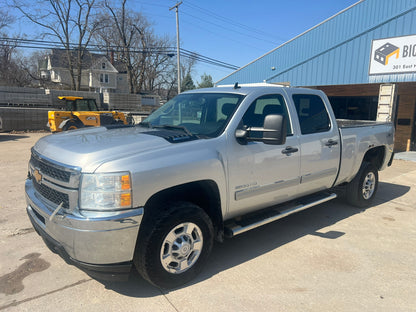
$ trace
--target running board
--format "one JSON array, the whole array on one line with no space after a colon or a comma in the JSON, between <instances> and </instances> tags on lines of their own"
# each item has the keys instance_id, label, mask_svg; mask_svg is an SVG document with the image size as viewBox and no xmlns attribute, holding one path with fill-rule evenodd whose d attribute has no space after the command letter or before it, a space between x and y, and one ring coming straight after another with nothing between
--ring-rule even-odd
<instances>
[{"instance_id":1,"label":"running board","mask_svg":"<svg viewBox=\"0 0 416 312\"><path fill-rule=\"evenodd\" d=\"M266 210L262 210L260 214L254 215L252 214L249 216L240 220L234 220L230 223L225 225L225 233L226 237L232 237L243 233L250 230L275 221L290 215L320 204L332 200L338 196L334 193L330 193L326 192L326 193L315 194L311 196L303 198L294 202L289 202L289 204L282 206L276 206Z\"/></svg>"}]
</instances>

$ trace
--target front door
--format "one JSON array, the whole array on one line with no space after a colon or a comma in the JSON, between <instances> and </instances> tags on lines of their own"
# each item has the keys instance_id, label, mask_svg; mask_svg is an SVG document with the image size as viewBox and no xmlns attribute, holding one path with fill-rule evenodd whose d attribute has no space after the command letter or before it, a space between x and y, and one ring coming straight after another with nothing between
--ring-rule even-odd
<instances>
[{"instance_id":1,"label":"front door","mask_svg":"<svg viewBox=\"0 0 416 312\"><path fill-rule=\"evenodd\" d=\"M261 208L286 201L296 196L300 178L300 149L298 138L293 134L292 125L288 117L287 106L284 97L280 94L272 94L259 97L251 104L240 122L240 127L262 127L266 115L273 114L281 114L287 117L288 122L286 143L282 145L268 145L262 142L249 142L245 145L237 142L235 138L231 138L227 155L232 155L228 161L230 200L228 217L237 216ZM286 153L288 147L292 147L293 153ZM262 133L257 134L260 138Z\"/></svg>"}]
</instances>

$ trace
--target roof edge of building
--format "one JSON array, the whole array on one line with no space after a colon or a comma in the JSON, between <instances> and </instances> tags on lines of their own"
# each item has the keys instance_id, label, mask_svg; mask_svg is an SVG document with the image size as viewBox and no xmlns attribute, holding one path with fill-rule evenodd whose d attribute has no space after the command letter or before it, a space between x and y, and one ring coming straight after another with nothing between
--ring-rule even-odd
<instances>
[{"instance_id":1,"label":"roof edge of building","mask_svg":"<svg viewBox=\"0 0 416 312\"><path fill-rule=\"evenodd\" d=\"M348 10L354 7L360 3L366 1L364 0L359 0L359 1L342 10L330 17L321 22L309 29L289 40L275 48L264 54L254 60L234 71L228 75L221 79L216 82L215 81L215 85L231 76L237 72L245 68L261 59L267 55L268 55L293 41L311 31L315 29L325 23L329 21Z\"/></svg>"}]
</instances>

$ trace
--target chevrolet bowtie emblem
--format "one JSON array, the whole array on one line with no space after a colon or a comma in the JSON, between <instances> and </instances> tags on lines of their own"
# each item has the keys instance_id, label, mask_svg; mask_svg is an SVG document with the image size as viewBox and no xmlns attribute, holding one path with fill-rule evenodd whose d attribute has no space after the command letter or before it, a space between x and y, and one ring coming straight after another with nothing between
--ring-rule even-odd
<instances>
[{"instance_id":1,"label":"chevrolet bowtie emblem","mask_svg":"<svg viewBox=\"0 0 416 312\"><path fill-rule=\"evenodd\" d=\"M42 175L39 170L40 169L35 169L33 172L33 176L38 184L41 184L42 180Z\"/></svg>"}]
</instances>

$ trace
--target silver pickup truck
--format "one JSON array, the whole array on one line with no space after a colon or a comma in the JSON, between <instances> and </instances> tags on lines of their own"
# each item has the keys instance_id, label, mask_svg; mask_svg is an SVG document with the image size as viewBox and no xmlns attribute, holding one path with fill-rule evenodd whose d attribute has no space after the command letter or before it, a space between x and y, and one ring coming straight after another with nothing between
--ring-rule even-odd
<instances>
[{"instance_id":1,"label":"silver pickup truck","mask_svg":"<svg viewBox=\"0 0 416 312\"><path fill-rule=\"evenodd\" d=\"M337 121L325 94L317 90L272 86L236 86L203 89L182 93L151 114L145 121L135 126L110 126L71 131L47 136L39 140L32 149L26 186L27 212L34 227L51 249L59 254L68 262L99 278L125 278L134 265L142 276L151 283L163 288L177 287L189 281L201 270L209 255L215 239L219 241L335 198L337 194L334 189L341 189L350 204L360 207L370 206L377 191L378 171L386 168L392 162L394 129L392 123L379 123L372 121Z\"/></svg>"}]
</instances>

